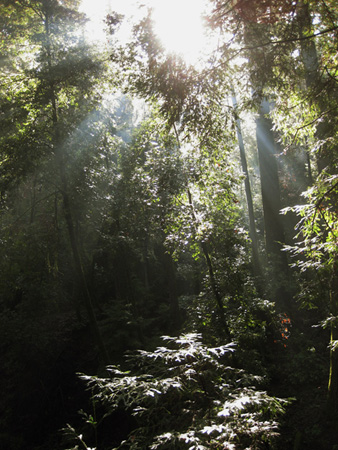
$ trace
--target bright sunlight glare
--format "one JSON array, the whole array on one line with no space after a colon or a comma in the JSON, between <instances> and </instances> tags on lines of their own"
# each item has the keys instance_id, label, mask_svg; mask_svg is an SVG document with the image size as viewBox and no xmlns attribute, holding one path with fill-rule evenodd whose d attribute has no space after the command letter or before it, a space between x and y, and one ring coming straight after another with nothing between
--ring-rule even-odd
<instances>
[{"instance_id":1,"label":"bright sunlight glare","mask_svg":"<svg viewBox=\"0 0 338 450\"><path fill-rule=\"evenodd\" d=\"M155 32L160 40L166 51L180 54L189 64L195 64L202 51L206 49L206 38L202 15L206 7L207 0L143 0L141 3L136 0L82 0L81 9L87 15L90 20L87 30L90 39L99 42L105 40L103 20L106 14L111 10L124 15L127 18L140 18L145 12L144 8L139 9L140 4L153 8L153 16ZM124 32L126 36L128 31L125 27Z\"/></svg>"},{"instance_id":2,"label":"bright sunlight glare","mask_svg":"<svg viewBox=\"0 0 338 450\"><path fill-rule=\"evenodd\" d=\"M205 31L202 16L205 0L173 0L169 1L157 0L154 4L154 21L155 31L164 46L168 52L173 52L179 54L190 63L196 59L204 46L205 38Z\"/></svg>"}]
</instances>

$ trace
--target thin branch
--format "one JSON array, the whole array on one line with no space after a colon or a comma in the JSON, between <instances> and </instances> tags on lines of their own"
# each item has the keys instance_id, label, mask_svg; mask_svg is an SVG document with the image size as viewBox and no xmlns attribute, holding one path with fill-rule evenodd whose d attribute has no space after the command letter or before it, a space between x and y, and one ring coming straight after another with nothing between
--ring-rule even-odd
<instances>
[{"instance_id":1,"label":"thin branch","mask_svg":"<svg viewBox=\"0 0 338 450\"><path fill-rule=\"evenodd\" d=\"M297 129L290 144L284 149L284 152L287 152L293 144L295 141L299 132L303 129L315 123L321 119L324 116L329 113L333 111L338 108L330 108L330 109L323 112L318 116L314 119L312 121L308 122Z\"/></svg>"},{"instance_id":2,"label":"thin branch","mask_svg":"<svg viewBox=\"0 0 338 450\"><path fill-rule=\"evenodd\" d=\"M331 71L329 69L326 65L324 68L326 73L330 79L331 79L336 83L338 83L338 78L337 78L329 72Z\"/></svg>"},{"instance_id":3,"label":"thin branch","mask_svg":"<svg viewBox=\"0 0 338 450\"><path fill-rule=\"evenodd\" d=\"M237 5L235 4L226 11L220 12L220 11L226 7L227 7L230 2L228 0L225 4L221 4L219 7L214 9L214 11L212 11L213 14L217 14L217 17L216 15L216 20L217 20L228 15L230 13L235 10ZM220 13L218 14L217 13Z\"/></svg>"},{"instance_id":4,"label":"thin branch","mask_svg":"<svg viewBox=\"0 0 338 450\"><path fill-rule=\"evenodd\" d=\"M51 193L36 201L28 208L18 217L12 222L8 225L1 229L4 229L10 226L12 226L19 222L27 213L31 211L32 207L34 207L38 204L59 192L59 190L58 190Z\"/></svg>"},{"instance_id":5,"label":"thin branch","mask_svg":"<svg viewBox=\"0 0 338 450\"><path fill-rule=\"evenodd\" d=\"M257 49L258 48L266 47L270 45L276 45L291 42L303 41L311 39L331 32L338 30L338 26L334 26L334 27L317 32L307 36L297 37L273 41L271 40L267 42L258 45L246 47L241 47L240 51Z\"/></svg>"},{"instance_id":6,"label":"thin branch","mask_svg":"<svg viewBox=\"0 0 338 450\"><path fill-rule=\"evenodd\" d=\"M337 182L333 184L333 186L324 193L320 199L316 202L315 207L316 208L318 209L321 204L325 198L326 197L338 186L338 180Z\"/></svg>"},{"instance_id":7,"label":"thin branch","mask_svg":"<svg viewBox=\"0 0 338 450\"><path fill-rule=\"evenodd\" d=\"M173 127L175 134L179 149L181 146L180 139L178 131L175 123L173 123Z\"/></svg>"}]
</instances>

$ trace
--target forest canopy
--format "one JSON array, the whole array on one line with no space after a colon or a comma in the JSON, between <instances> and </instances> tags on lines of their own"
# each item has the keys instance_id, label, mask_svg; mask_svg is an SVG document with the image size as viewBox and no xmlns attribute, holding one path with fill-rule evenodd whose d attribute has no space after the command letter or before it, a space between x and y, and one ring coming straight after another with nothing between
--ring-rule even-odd
<instances>
[{"instance_id":1,"label":"forest canopy","mask_svg":"<svg viewBox=\"0 0 338 450\"><path fill-rule=\"evenodd\" d=\"M99 4L86 15L86 3L75 0L0 0L0 340L1 354L0 447L10 449L160 449L333 449L337 447L338 381L338 259L337 82L338 5L332 0L214 0L170 2L170 7L147 3L131 8L113 2L104 6L104 20L97 20Z\"/></svg>"}]
</instances>

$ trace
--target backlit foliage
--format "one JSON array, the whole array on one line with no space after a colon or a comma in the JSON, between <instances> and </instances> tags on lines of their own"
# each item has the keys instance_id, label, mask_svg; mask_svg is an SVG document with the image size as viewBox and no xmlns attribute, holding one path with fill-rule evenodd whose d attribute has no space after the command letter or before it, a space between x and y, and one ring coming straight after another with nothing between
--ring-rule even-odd
<instances>
[{"instance_id":1,"label":"backlit foliage","mask_svg":"<svg viewBox=\"0 0 338 450\"><path fill-rule=\"evenodd\" d=\"M235 367L234 358L235 344L229 344L216 347L208 347L202 343L201 334L191 333L175 338L166 336L162 338L166 345L159 347L154 352L141 350L129 356L127 360L130 371L123 371L114 365L108 368L110 377L104 378L82 376L94 393L93 400L96 404L103 404L108 416L115 411L125 411L135 419L135 428L115 449L188 449L192 450L221 449L259 449L272 442L277 433L278 424L277 419L284 411L286 401L271 397L266 392L256 389L262 380Z\"/></svg>"}]
</instances>

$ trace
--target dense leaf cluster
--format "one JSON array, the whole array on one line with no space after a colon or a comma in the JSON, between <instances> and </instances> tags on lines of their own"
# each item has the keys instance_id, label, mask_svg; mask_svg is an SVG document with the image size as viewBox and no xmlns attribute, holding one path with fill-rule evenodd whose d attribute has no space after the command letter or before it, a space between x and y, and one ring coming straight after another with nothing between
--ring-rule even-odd
<instances>
[{"instance_id":1,"label":"dense leaf cluster","mask_svg":"<svg viewBox=\"0 0 338 450\"><path fill-rule=\"evenodd\" d=\"M122 441L116 448L145 449L206 449L224 447L231 449L250 448L261 449L277 435L277 417L283 413L287 402L279 399L270 397L266 392L258 390L259 378L251 376L241 370L234 367L232 354L235 350L233 343L217 347L209 347L202 343L201 335L190 333L177 338L163 337L166 346L159 347L153 352L141 350L126 358L130 371L121 371L118 367L108 366L109 378L82 376L93 392L93 401L105 405L106 416L117 410L125 410L135 418L136 427L130 433L127 439Z\"/></svg>"}]
</instances>

